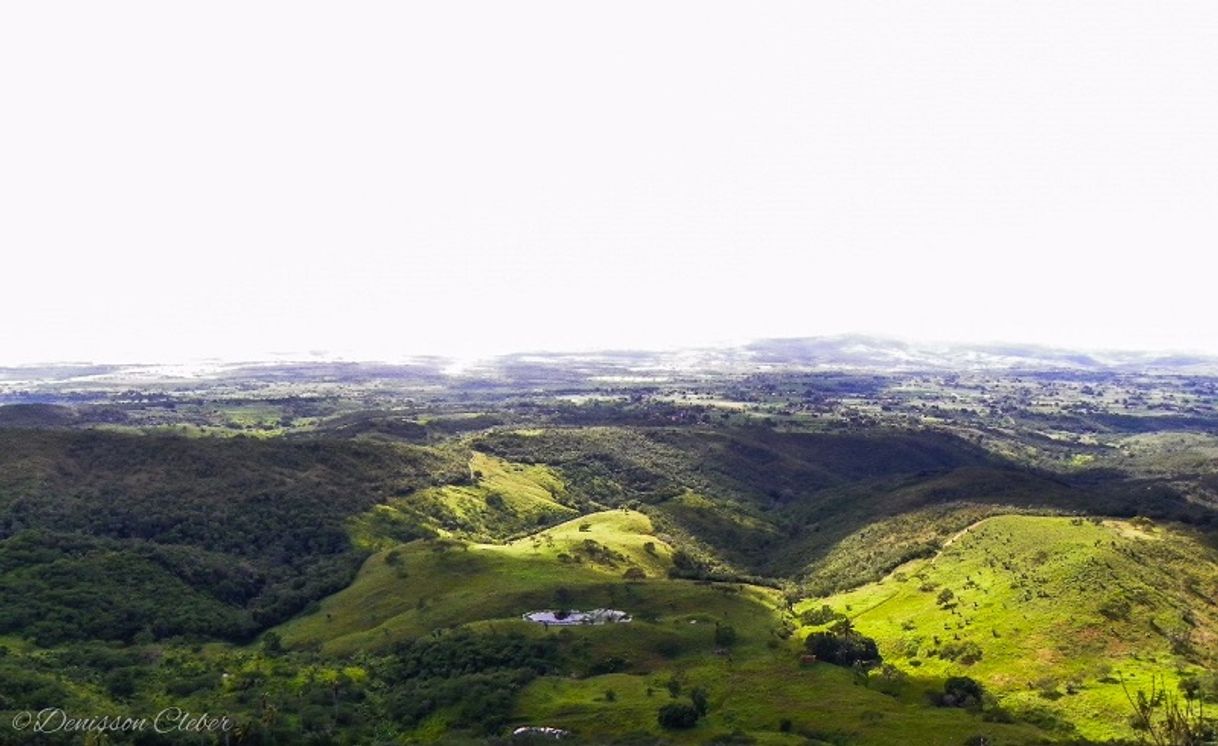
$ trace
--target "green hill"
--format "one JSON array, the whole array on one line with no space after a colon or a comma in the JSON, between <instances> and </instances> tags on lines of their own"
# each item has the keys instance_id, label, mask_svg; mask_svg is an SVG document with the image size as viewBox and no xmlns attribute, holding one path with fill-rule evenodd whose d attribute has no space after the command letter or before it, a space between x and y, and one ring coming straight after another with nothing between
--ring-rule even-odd
<instances>
[{"instance_id":1,"label":"green hill","mask_svg":"<svg viewBox=\"0 0 1218 746\"><path fill-rule=\"evenodd\" d=\"M908 675L931 678L965 674L982 682L1015 717L1037 723L1060 735L1097 739L1135 736L1126 722L1130 709L1122 683L1131 691L1150 688L1152 677L1161 677L1172 692L1182 680L1214 665L1218 630L1218 553L1190 534L1144 521L1088 520L1061 517L997 516L981 521L953 537L937 557L912 561L882 580L843 594L801 603L796 611L809 612L825 605L851 619L858 630L876 639L886 660Z\"/></svg>"},{"instance_id":2,"label":"green hill","mask_svg":"<svg viewBox=\"0 0 1218 746\"><path fill-rule=\"evenodd\" d=\"M471 443L479 450L514 463L545 465L562 479L572 504L633 507L649 513L661 531L697 553L709 576L788 578L806 584L809 593L821 594L875 580L905 560L935 551L946 536L987 515L1020 512L1140 516L1199 522L1213 519L1213 511L1190 501L1169 486L1096 469L1065 475L1036 470L986 451L962 438L941 432L876 429L863 432L792 432L753 426L711 429L694 427L586 427L501 430L478 436Z\"/></svg>"},{"instance_id":3,"label":"green hill","mask_svg":"<svg viewBox=\"0 0 1218 746\"><path fill-rule=\"evenodd\" d=\"M777 591L753 586L668 578L674 550L655 535L648 517L636 511L614 510L587 515L507 544L462 543L442 540L420 540L370 556L352 585L324 601L316 611L275 630L289 649L319 649L327 656L365 655L432 635L434 630L459 627L490 635L513 633L550 637L561 642L564 673L536 678L521 694L511 719L518 724L540 724L569 729L587 742L608 743L635 735L696 743L741 732L763 743L806 743L811 737L833 743L957 743L976 731L998 734L1008 743L1027 743L1046 736L1042 729L1025 724L986 724L977 713L926 706L923 684L913 679L894 683L890 692L845 669L826 665L800 666L800 643ZM520 619L522 613L544 609L587 609L599 607L619 608L634 617L630 623L548 629ZM657 726L656 713L665 702L682 701L695 687L706 691L710 712L689 732L670 733ZM420 736L447 728L444 714L418 731Z\"/></svg>"},{"instance_id":4,"label":"green hill","mask_svg":"<svg viewBox=\"0 0 1218 746\"><path fill-rule=\"evenodd\" d=\"M374 554L365 563L352 585L323 601L318 611L283 625L279 630L288 646L321 645L326 652L343 653L382 647L441 628L474 622L495 621L516 623L524 612L555 607L607 607L631 602L633 611L674 609L690 602L674 592L669 599L660 599L650 583L626 580L627 571L639 579L663 577L670 565L671 548L651 535L651 523L638 512L618 510L587 515L518 540L502 544L467 543L443 539L418 541Z\"/></svg>"}]
</instances>

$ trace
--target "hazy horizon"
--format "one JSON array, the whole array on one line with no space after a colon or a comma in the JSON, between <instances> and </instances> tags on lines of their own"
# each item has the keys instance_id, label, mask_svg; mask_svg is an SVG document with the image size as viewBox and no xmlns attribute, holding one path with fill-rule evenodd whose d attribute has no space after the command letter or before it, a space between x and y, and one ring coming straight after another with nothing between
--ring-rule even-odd
<instances>
[{"instance_id":1,"label":"hazy horizon","mask_svg":"<svg viewBox=\"0 0 1218 746\"><path fill-rule=\"evenodd\" d=\"M0 10L0 89L10 113L0 125L0 229L5 285L0 300L0 365L55 361L142 362L264 359L279 351L327 350L350 359L396 359L413 353L468 358L531 350L653 349L844 333L1057 347L1218 353L1211 302L1218 239L1218 5L1211 3L937 3L920 7L865 3L781 3L762 8L726 3L617 4L608 10L562 3L326 6L306 3L216 3L193 7L138 2L112 5L9 4Z\"/></svg>"},{"instance_id":2,"label":"hazy horizon","mask_svg":"<svg viewBox=\"0 0 1218 746\"><path fill-rule=\"evenodd\" d=\"M844 333L791 337L763 337L715 341L702 344L622 347L593 347L564 349L542 348L493 351L485 353L447 354L422 350L398 354L375 356L337 350L270 351L258 356L165 357L157 359L65 359L10 362L0 361L0 368L95 366L167 367L226 366L246 364L341 363L384 364L409 364L431 359L454 364L457 371L467 369L469 365L501 358L539 356L580 356L681 353L729 351L782 342L854 342L907 346L913 353L986 351L996 355L1001 350L1012 354L1036 352L1087 355L1102 359L1108 356L1131 356L1164 357L1177 356L1209 358L1218 361L1218 355L1198 349L1147 349L1104 347L1064 347L1024 341L988 340L956 340L905 337L892 335L843 332Z\"/></svg>"}]
</instances>

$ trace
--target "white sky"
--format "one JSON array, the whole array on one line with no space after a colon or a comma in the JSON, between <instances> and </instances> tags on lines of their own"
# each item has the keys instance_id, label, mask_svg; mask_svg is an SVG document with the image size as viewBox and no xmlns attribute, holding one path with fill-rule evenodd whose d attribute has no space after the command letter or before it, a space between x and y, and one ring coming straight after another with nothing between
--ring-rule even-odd
<instances>
[{"instance_id":1,"label":"white sky","mask_svg":"<svg viewBox=\"0 0 1218 746\"><path fill-rule=\"evenodd\" d=\"M522 349L644 346L856 331L938 339L1025 341L1067 346L1218 350L1215 293L1218 241L1218 3L1080 1L842 2L379 3L157 2L9 2L0 4L0 363L54 360L148 361L325 349L359 357L389 359L417 353L472 355Z\"/></svg>"}]
</instances>

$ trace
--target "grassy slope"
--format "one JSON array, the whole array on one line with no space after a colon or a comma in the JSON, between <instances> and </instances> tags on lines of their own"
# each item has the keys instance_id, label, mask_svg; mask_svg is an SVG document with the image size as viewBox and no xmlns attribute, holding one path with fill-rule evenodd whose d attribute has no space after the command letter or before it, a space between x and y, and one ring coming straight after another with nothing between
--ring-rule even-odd
<instances>
[{"instance_id":1,"label":"grassy slope","mask_svg":"<svg viewBox=\"0 0 1218 746\"><path fill-rule=\"evenodd\" d=\"M786 649L729 660L711 659L695 663L679 663L671 670L648 675L614 674L583 679L549 677L537 680L525 690L518 708L521 723L554 725L567 728L594 743L611 743L639 733L680 743L708 743L739 730L763 744L884 744L956 746L975 734L986 734L994 744L1036 743L1047 734L1028 724L999 724L983 722L977 715L958 709L928 707L921 696L911 691L892 697L859 684L849 670L827 665L800 668ZM700 685L709 692L710 714L689 732L666 732L655 726L656 709L672 700L663 683L677 671L686 688ZM779 730L783 718L792 721L789 734ZM606 701L605 690L615 691L615 702Z\"/></svg>"},{"instance_id":2,"label":"grassy slope","mask_svg":"<svg viewBox=\"0 0 1218 746\"><path fill-rule=\"evenodd\" d=\"M567 500L566 486L557 474L547 466L518 464L474 451L469 460L469 483L444 485L425 488L392 500L352 519L350 526L356 544L366 549L381 549L427 534L466 539L503 538L577 515L577 509L560 501Z\"/></svg>"},{"instance_id":3,"label":"grassy slope","mask_svg":"<svg viewBox=\"0 0 1218 746\"><path fill-rule=\"evenodd\" d=\"M525 611L558 606L557 589L566 588L572 593L570 605L619 602L648 584L627 584L621 577L628 568L637 567L652 578L663 573L672 549L650 535L650 523L644 515L631 511L610 511L589 515L505 544L458 543L443 541L417 541L369 557L352 586L323 601L319 612L296 620L281 628L286 643L299 646L323 642L327 652L350 652L428 633L434 628L490 619L516 620ZM612 555L591 548L587 541L611 548ZM643 547L650 542L654 547L654 555Z\"/></svg>"},{"instance_id":4,"label":"grassy slope","mask_svg":"<svg viewBox=\"0 0 1218 746\"><path fill-rule=\"evenodd\" d=\"M981 681L1016 715L1061 725L1059 732L1098 738L1133 736L1123 723L1128 706L1118 677L1125 677L1131 689L1148 688L1152 676L1161 675L1173 689L1180 673L1194 669L1193 661L1213 655L1218 619L1213 597L1218 590L1218 554L1184 534L1161 527L1143 527L1124 521L1089 522L1061 517L1001 516L984 520L959 535L936 559L912 561L882 581L826 599L831 607L852 617L858 630L877 639L885 658L907 672L935 677L964 673ZM982 658L970 666L936 657L936 649L971 640L983 650ZM937 600L944 587L955 593L954 606L945 609ZM813 599L797 608L801 611L827 602Z\"/></svg>"},{"instance_id":5,"label":"grassy slope","mask_svg":"<svg viewBox=\"0 0 1218 746\"><path fill-rule=\"evenodd\" d=\"M617 509L586 516L504 545L417 541L370 557L352 586L326 600L316 612L278 628L287 646L321 646L326 653L351 654L430 633L434 628L468 624L478 628L548 634L538 626L520 621L519 614L539 608L613 606L635 614L632 624L550 631L564 640L572 668L587 675L618 658L617 672L573 678L544 676L525 689L518 706L518 722L566 727L597 743L636 733L661 734L655 719L657 709L670 699L664 682L676 675L686 687L701 686L710 691L711 713L692 732L668 736L680 742L704 742L713 735L744 729L765 743L803 743L810 734L852 743L954 744L976 731L998 735L1000 743L1024 743L1044 735L1032 726L983 724L978 716L961 711L927 708L918 686L907 686L895 698L856 683L849 671L823 665L803 669L798 664L798 640L785 638L776 592L757 587L666 579L672 549L655 537L645 514ZM715 623L731 624L740 638L729 654L716 653ZM649 578L627 583L620 577L627 567L639 567ZM610 549L614 556L586 550L588 539ZM778 732L783 718L792 720L792 733Z\"/></svg>"}]
</instances>

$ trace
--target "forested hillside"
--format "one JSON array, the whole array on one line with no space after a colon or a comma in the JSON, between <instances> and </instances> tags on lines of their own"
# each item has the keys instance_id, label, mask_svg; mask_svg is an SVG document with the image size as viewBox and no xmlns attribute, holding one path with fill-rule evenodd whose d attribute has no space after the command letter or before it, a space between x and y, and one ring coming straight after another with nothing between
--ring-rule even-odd
<instances>
[{"instance_id":1,"label":"forested hillside","mask_svg":"<svg viewBox=\"0 0 1218 746\"><path fill-rule=\"evenodd\" d=\"M0 430L0 583L5 601L0 607L0 634L19 633L46 645L79 638L129 641L141 633L160 638L182 635L243 640L348 584L363 557L349 539L345 520L379 502L435 483L469 480L461 453L399 445L334 441L230 440L42 430Z\"/></svg>"}]
</instances>

